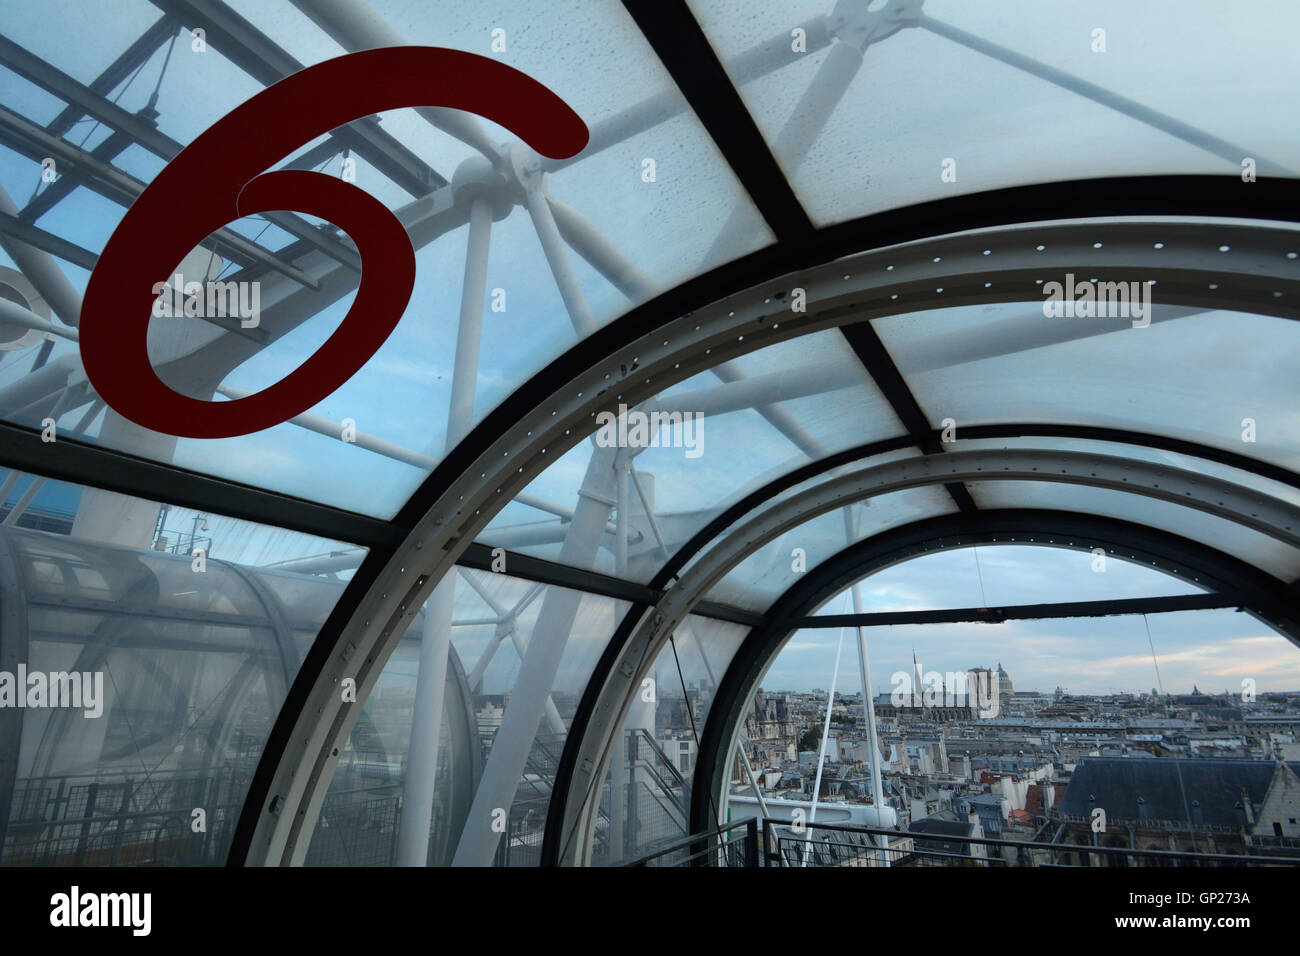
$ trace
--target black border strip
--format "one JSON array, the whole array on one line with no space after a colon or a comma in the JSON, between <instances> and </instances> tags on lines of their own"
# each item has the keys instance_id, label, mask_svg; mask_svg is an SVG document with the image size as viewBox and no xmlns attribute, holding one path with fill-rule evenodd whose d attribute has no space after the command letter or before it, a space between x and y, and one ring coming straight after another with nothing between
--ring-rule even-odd
<instances>
[{"instance_id":1,"label":"black border strip","mask_svg":"<svg viewBox=\"0 0 1300 956\"><path fill-rule=\"evenodd\" d=\"M371 548L395 547L406 537L406 529L384 520L164 464L149 459L64 437L45 443L39 431L0 421L0 465L49 478L114 492L149 501L201 510Z\"/></svg>"},{"instance_id":2,"label":"black border strip","mask_svg":"<svg viewBox=\"0 0 1300 956\"><path fill-rule=\"evenodd\" d=\"M918 446L927 454L937 454L946 450L936 435L931 431L928 419L880 338L869 321L840 327L840 332ZM943 485L961 512L976 511L975 502L962 482L949 482Z\"/></svg>"},{"instance_id":3,"label":"black border strip","mask_svg":"<svg viewBox=\"0 0 1300 956\"><path fill-rule=\"evenodd\" d=\"M961 623L997 623L1014 620L1032 620L1140 614L1239 607L1248 603L1246 596L1235 590L1215 593L1074 602L1058 602L1011 606L808 616L790 622L797 629L840 628L919 624Z\"/></svg>"},{"instance_id":4,"label":"black border strip","mask_svg":"<svg viewBox=\"0 0 1300 956\"><path fill-rule=\"evenodd\" d=\"M623 0L623 5L649 43L780 242L797 242L814 233L813 225L707 38L683 0Z\"/></svg>"}]
</instances>

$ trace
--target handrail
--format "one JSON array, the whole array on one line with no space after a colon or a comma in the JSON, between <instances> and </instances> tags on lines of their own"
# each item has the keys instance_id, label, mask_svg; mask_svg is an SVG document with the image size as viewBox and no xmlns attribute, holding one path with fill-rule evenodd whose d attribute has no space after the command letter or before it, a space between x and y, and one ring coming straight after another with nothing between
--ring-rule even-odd
<instances>
[{"instance_id":1,"label":"handrail","mask_svg":"<svg viewBox=\"0 0 1300 956\"><path fill-rule=\"evenodd\" d=\"M684 862L692 862L715 850L726 842L718 839L723 835L742 828L746 830L746 838L748 842L746 849L747 865L758 866L758 818L752 817L726 824L703 833L691 835L637 859L623 864L626 867L646 867L652 861L664 856L684 850L690 851ZM718 845L710 845L713 841L718 841Z\"/></svg>"},{"instance_id":2,"label":"handrail","mask_svg":"<svg viewBox=\"0 0 1300 956\"><path fill-rule=\"evenodd\" d=\"M919 842L941 842L1057 853L1064 852L1077 852L1096 853L1103 856L1140 857L1169 860L1188 859L1223 862L1239 865L1247 864L1300 865L1300 857L1249 855L1157 850L1099 846L1079 844L1042 843L961 836L838 824L804 823L805 829L894 837L907 837ZM765 829L779 827L791 829L792 823L764 818Z\"/></svg>"},{"instance_id":3,"label":"handrail","mask_svg":"<svg viewBox=\"0 0 1300 956\"><path fill-rule=\"evenodd\" d=\"M980 857L924 848L925 843L1001 848L1055 855L1063 853L1097 854L1101 858L1144 859L1156 864L1186 862L1244 865L1300 866L1300 856L1271 856L1155 850L1075 844L1043 843L962 836L839 824L804 823L802 833L794 833L792 823L767 817L750 817L682 838L624 865L630 867L650 866L657 859L685 850L689 855L672 865L708 865L707 857L729 845L724 836L742 828L746 829L745 866L788 865L781 852L782 842L813 848L828 846L851 848L867 853L890 852L874 843L838 842L814 839L813 831L861 836L881 836L912 839L914 849L907 851L927 858L938 857L975 860L993 866L1005 866L1010 862L999 855ZM793 835L782 835L779 830L791 830ZM762 826L761 842L757 831Z\"/></svg>"}]
</instances>

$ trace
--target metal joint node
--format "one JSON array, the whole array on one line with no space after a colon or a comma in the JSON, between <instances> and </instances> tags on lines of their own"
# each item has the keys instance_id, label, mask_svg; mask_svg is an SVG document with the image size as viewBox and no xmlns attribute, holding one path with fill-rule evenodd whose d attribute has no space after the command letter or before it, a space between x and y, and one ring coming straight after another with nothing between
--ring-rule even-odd
<instances>
[{"instance_id":1,"label":"metal joint node","mask_svg":"<svg viewBox=\"0 0 1300 956\"><path fill-rule=\"evenodd\" d=\"M515 204L513 184L495 168L493 164L481 155L474 155L463 161L453 174L450 186L454 202L459 207L470 207L479 199L485 200L491 204L493 221L500 221L507 217L513 209Z\"/></svg>"},{"instance_id":2,"label":"metal joint node","mask_svg":"<svg viewBox=\"0 0 1300 956\"><path fill-rule=\"evenodd\" d=\"M861 53L870 45L892 35L907 26L915 25L921 19L924 0L889 0L885 7L876 11L871 11L863 0L839 0L829 18L829 26L832 34L837 40L855 47Z\"/></svg>"}]
</instances>

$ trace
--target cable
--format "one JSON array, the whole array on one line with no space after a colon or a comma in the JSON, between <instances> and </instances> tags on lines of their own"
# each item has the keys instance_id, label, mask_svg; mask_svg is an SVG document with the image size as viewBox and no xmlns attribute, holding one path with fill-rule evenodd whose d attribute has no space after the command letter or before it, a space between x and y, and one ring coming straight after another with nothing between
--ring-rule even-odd
<instances>
[{"instance_id":1,"label":"cable","mask_svg":"<svg viewBox=\"0 0 1300 956\"><path fill-rule=\"evenodd\" d=\"M1187 798L1181 767L1181 757L1173 759L1179 783L1181 797L1189 826L1188 832L1192 842L1194 852L1200 852L1195 836L1194 827ZM1142 616L1155 669L1157 680L1157 687L1161 697L1165 697L1162 679L1158 667L1158 662L1150 629L1148 616L1145 612ZM1168 709L1166 704L1166 714Z\"/></svg>"},{"instance_id":2,"label":"cable","mask_svg":"<svg viewBox=\"0 0 1300 956\"><path fill-rule=\"evenodd\" d=\"M139 65L111 101L116 104L129 88L152 57L151 55ZM150 108L155 100L169 61L172 47L178 34L174 34L155 88L149 99ZM78 144L78 149L84 148L85 144L101 125L101 120L96 119L90 129ZM28 201L29 203L41 193L45 181L43 177L38 178L36 187ZM77 121L76 125L82 122L90 121L88 117Z\"/></svg>"},{"instance_id":3,"label":"cable","mask_svg":"<svg viewBox=\"0 0 1300 956\"><path fill-rule=\"evenodd\" d=\"M986 607L988 606L982 575L982 571L978 555L978 547L972 547L974 555L981 594L981 606Z\"/></svg>"},{"instance_id":4,"label":"cable","mask_svg":"<svg viewBox=\"0 0 1300 956\"><path fill-rule=\"evenodd\" d=\"M166 53L162 67L159 74L154 88L150 95L149 102L151 108L155 103L164 77L167 71L170 60L179 32L173 34Z\"/></svg>"},{"instance_id":5,"label":"cable","mask_svg":"<svg viewBox=\"0 0 1300 956\"><path fill-rule=\"evenodd\" d=\"M684 698L692 735L696 748L696 755L700 753L700 741L695 724L692 705L686 687L682 670L675 643L675 635L670 635L669 640ZM709 795L709 805L716 828L721 826L720 815L710 788ZM694 780L694 768L692 768L691 775L692 791Z\"/></svg>"},{"instance_id":6,"label":"cable","mask_svg":"<svg viewBox=\"0 0 1300 956\"><path fill-rule=\"evenodd\" d=\"M1165 697L1165 693L1160 673L1158 667L1158 662L1149 626L1148 616L1144 613L1142 616L1144 623L1157 679L1157 687L1162 698Z\"/></svg>"}]
</instances>

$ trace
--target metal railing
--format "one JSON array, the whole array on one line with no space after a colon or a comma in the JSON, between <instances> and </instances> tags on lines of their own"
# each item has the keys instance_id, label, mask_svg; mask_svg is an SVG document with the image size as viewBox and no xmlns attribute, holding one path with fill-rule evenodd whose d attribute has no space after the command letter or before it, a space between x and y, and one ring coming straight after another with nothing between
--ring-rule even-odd
<instances>
[{"instance_id":1,"label":"metal railing","mask_svg":"<svg viewBox=\"0 0 1300 956\"><path fill-rule=\"evenodd\" d=\"M129 776L94 775L26 778L16 784L0 857L7 866L84 866L221 865L252 773L245 768L227 767L207 776L167 771Z\"/></svg>"},{"instance_id":2,"label":"metal railing","mask_svg":"<svg viewBox=\"0 0 1300 956\"><path fill-rule=\"evenodd\" d=\"M839 867L848 866L1005 868L1010 867L1238 867L1245 866L1300 867L1300 856L1199 853L992 839L923 832L815 823L797 825L768 818L748 818L682 839L623 865L627 866L734 866Z\"/></svg>"},{"instance_id":3,"label":"metal railing","mask_svg":"<svg viewBox=\"0 0 1300 956\"><path fill-rule=\"evenodd\" d=\"M325 797L318 826L312 835L305 864L309 866L391 866L395 864L397 835L401 813L401 795L395 787L353 790L330 790Z\"/></svg>"},{"instance_id":4,"label":"metal railing","mask_svg":"<svg viewBox=\"0 0 1300 956\"><path fill-rule=\"evenodd\" d=\"M759 821L754 817L724 825L711 831L683 839L623 865L627 867L678 867L691 866L714 867L757 867L761 863Z\"/></svg>"},{"instance_id":5,"label":"metal railing","mask_svg":"<svg viewBox=\"0 0 1300 956\"><path fill-rule=\"evenodd\" d=\"M797 833L792 824L765 819L763 840L765 865L949 867L1181 867L1300 866L1300 856L1265 856L1244 854L1185 852L993 839L924 832L825 824L803 824Z\"/></svg>"}]
</instances>

